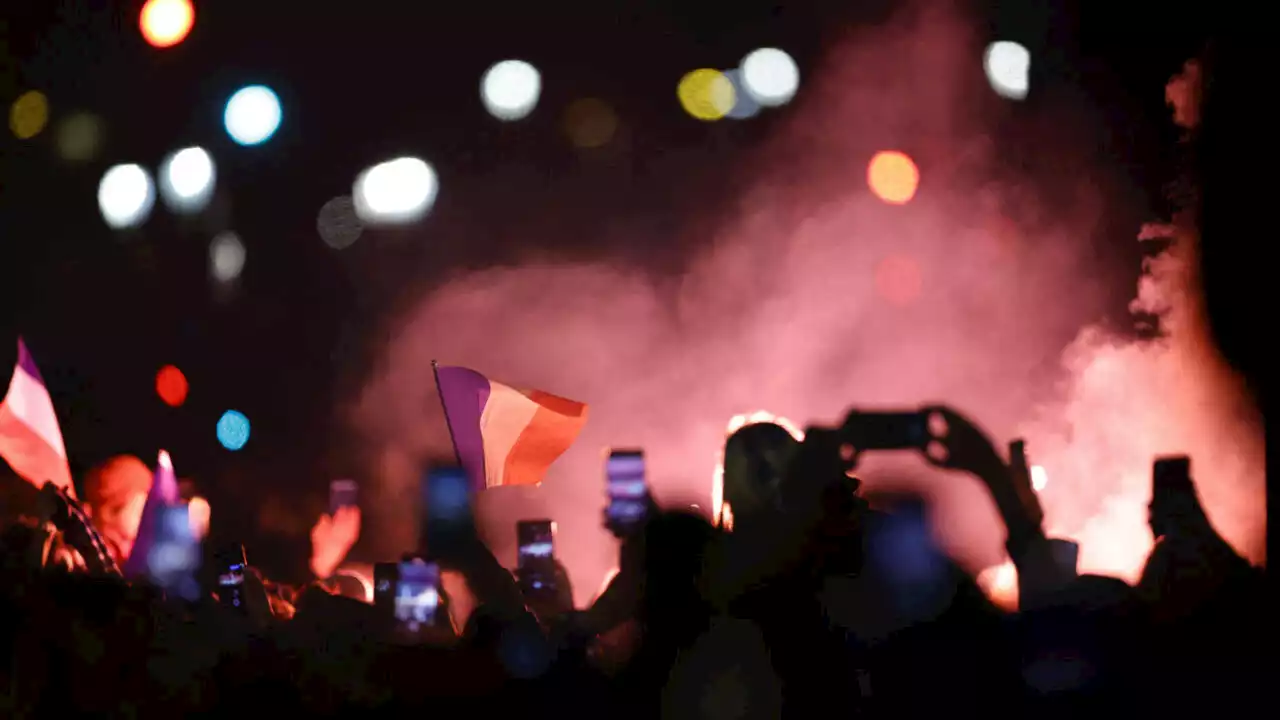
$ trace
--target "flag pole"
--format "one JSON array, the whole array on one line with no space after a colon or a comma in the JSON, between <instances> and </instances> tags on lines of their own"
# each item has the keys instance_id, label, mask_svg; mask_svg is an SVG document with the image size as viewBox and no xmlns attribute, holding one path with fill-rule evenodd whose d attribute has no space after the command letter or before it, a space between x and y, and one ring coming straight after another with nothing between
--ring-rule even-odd
<instances>
[{"instance_id":1,"label":"flag pole","mask_svg":"<svg viewBox=\"0 0 1280 720\"><path fill-rule=\"evenodd\" d=\"M461 459L449 414L447 403L445 402L440 384L438 360L432 359L431 363L438 396L442 408L451 442L455 455L456 462L460 465L462 465Z\"/></svg>"}]
</instances>

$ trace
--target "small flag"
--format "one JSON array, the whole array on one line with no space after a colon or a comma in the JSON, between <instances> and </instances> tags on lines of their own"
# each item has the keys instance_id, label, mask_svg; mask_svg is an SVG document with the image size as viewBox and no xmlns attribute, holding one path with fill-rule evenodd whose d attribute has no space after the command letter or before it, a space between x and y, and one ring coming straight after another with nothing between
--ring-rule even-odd
<instances>
[{"instance_id":1,"label":"small flag","mask_svg":"<svg viewBox=\"0 0 1280 720\"><path fill-rule=\"evenodd\" d=\"M126 577L135 578L145 576L148 570L148 556L155 543L160 530L159 525L164 509L178 505L180 501L180 493L170 456L166 451L161 450L151 486L141 516L136 537L131 551L124 565L123 572Z\"/></svg>"},{"instance_id":2,"label":"small flag","mask_svg":"<svg viewBox=\"0 0 1280 720\"><path fill-rule=\"evenodd\" d=\"M0 405L0 454L18 475L40 488L48 481L65 490L73 497L75 493L63 440L51 399L41 376L23 341L19 337L17 362L6 394Z\"/></svg>"},{"instance_id":3,"label":"small flag","mask_svg":"<svg viewBox=\"0 0 1280 720\"><path fill-rule=\"evenodd\" d=\"M575 441L588 417L588 405L537 390L519 390L489 379L477 372L463 367L435 366L437 385L459 461L467 471L476 490L501 486L539 484L548 469Z\"/></svg>"}]
</instances>

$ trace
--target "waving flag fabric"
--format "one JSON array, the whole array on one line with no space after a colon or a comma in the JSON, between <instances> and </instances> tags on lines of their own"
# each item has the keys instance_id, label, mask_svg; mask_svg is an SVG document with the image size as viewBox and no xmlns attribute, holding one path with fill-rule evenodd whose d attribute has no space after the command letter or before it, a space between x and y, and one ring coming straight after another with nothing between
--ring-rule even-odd
<instances>
[{"instance_id":1,"label":"waving flag fabric","mask_svg":"<svg viewBox=\"0 0 1280 720\"><path fill-rule=\"evenodd\" d=\"M6 394L0 405L0 457L4 458L17 474L40 488L47 482L52 482L74 497L74 489L63 440L51 399L41 376L23 341L19 338L17 362Z\"/></svg>"},{"instance_id":2,"label":"waving flag fabric","mask_svg":"<svg viewBox=\"0 0 1280 720\"><path fill-rule=\"evenodd\" d=\"M487 378L478 372L463 367L435 366L438 389L459 459L469 475L476 490L501 486L539 484L548 469L575 441L588 417L588 405L537 390L519 390Z\"/></svg>"},{"instance_id":3,"label":"waving flag fabric","mask_svg":"<svg viewBox=\"0 0 1280 720\"><path fill-rule=\"evenodd\" d=\"M151 488L145 502L133 547L124 566L123 571L126 577L134 578L146 575L148 570L148 556L155 543L160 530L158 526L164 509L180 504L180 494L171 459L166 451L160 450Z\"/></svg>"}]
</instances>

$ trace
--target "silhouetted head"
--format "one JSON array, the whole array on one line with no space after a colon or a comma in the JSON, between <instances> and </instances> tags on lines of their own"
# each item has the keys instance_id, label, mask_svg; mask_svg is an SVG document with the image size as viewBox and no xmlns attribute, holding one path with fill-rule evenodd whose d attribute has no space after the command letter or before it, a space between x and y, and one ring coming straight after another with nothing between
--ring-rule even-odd
<instances>
[{"instance_id":1,"label":"silhouetted head","mask_svg":"<svg viewBox=\"0 0 1280 720\"><path fill-rule=\"evenodd\" d=\"M654 518L646 525L643 536L644 599L642 605L642 619L650 623L655 620L669 618L684 612L695 613L703 605L701 588L706 562L713 543L719 536L719 531L700 516L687 513L665 513Z\"/></svg>"},{"instance_id":2,"label":"silhouetted head","mask_svg":"<svg viewBox=\"0 0 1280 720\"><path fill-rule=\"evenodd\" d=\"M726 441L724 456L723 499L731 508L735 523L750 522L754 517L780 511L780 488L789 463L799 443L786 429L776 423L753 423L738 429Z\"/></svg>"}]
</instances>

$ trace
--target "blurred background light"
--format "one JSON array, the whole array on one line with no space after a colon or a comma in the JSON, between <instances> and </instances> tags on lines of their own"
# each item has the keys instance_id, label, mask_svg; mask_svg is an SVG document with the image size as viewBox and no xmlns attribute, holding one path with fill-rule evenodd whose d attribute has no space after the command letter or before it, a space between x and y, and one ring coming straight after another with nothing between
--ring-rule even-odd
<instances>
[{"instance_id":1,"label":"blurred background light","mask_svg":"<svg viewBox=\"0 0 1280 720\"><path fill-rule=\"evenodd\" d=\"M741 69L724 70L725 77L732 83L734 90L734 104L731 110L727 113L727 117L734 119L748 119L757 115L761 109L760 105L744 87Z\"/></svg>"},{"instance_id":2,"label":"blurred background light","mask_svg":"<svg viewBox=\"0 0 1280 720\"><path fill-rule=\"evenodd\" d=\"M356 215L354 202L351 196L339 196L327 201L321 208L317 217L317 230L323 242L330 247L339 250L349 247L355 243L362 234L363 226Z\"/></svg>"},{"instance_id":3,"label":"blurred background light","mask_svg":"<svg viewBox=\"0 0 1280 720\"><path fill-rule=\"evenodd\" d=\"M438 182L435 172L429 164L419 158L403 157L378 164L364 171L356 180L353 190L353 199L356 216L365 223L380 224L401 224L415 221L426 215L433 205L438 191Z\"/></svg>"},{"instance_id":4,"label":"blurred background light","mask_svg":"<svg viewBox=\"0 0 1280 720\"><path fill-rule=\"evenodd\" d=\"M776 107L787 104L795 95L799 86L799 70L795 61L785 52L776 48L761 48L747 55L740 65L742 85L756 102L765 107Z\"/></svg>"},{"instance_id":5,"label":"blurred background light","mask_svg":"<svg viewBox=\"0 0 1280 720\"><path fill-rule=\"evenodd\" d=\"M135 164L123 164L111 167L102 176L98 189L98 201L101 214L107 225L114 229L122 229L136 226L146 222L155 203L155 188L151 177L145 169Z\"/></svg>"},{"instance_id":6,"label":"blurred background light","mask_svg":"<svg viewBox=\"0 0 1280 720\"><path fill-rule=\"evenodd\" d=\"M496 118L505 121L512 121L522 119L532 113L540 97L541 87L540 72L529 63L518 60L505 60L494 65L488 69L482 78L481 87L481 97L486 110Z\"/></svg>"},{"instance_id":7,"label":"blurred background light","mask_svg":"<svg viewBox=\"0 0 1280 720\"><path fill-rule=\"evenodd\" d=\"M564 114L564 130L570 141L577 148L590 149L602 147L610 142L616 133L618 125L618 118L612 107L603 101L595 98L585 98L576 100L568 105Z\"/></svg>"},{"instance_id":8,"label":"blurred background light","mask_svg":"<svg viewBox=\"0 0 1280 720\"><path fill-rule=\"evenodd\" d=\"M102 131L100 121L92 114L80 112L68 116L58 124L55 141L57 153L65 160L73 162L83 162L91 160L97 156L101 143Z\"/></svg>"},{"instance_id":9,"label":"blurred background light","mask_svg":"<svg viewBox=\"0 0 1280 720\"><path fill-rule=\"evenodd\" d=\"M278 129L282 119L282 111L278 97L271 89L261 85L253 85L241 89L231 96L226 105L224 115L224 125L229 136L237 143L243 146L251 146L260 144L270 139Z\"/></svg>"},{"instance_id":10,"label":"blurred background light","mask_svg":"<svg viewBox=\"0 0 1280 720\"><path fill-rule=\"evenodd\" d=\"M142 8L139 18L139 26L144 39L152 46L158 48L167 48L181 43L187 36L194 25L195 13L191 0L148 0Z\"/></svg>"},{"instance_id":11,"label":"blurred background light","mask_svg":"<svg viewBox=\"0 0 1280 720\"><path fill-rule=\"evenodd\" d=\"M161 400L166 404L172 407L179 407L185 402L189 389L188 382L181 370L172 365L166 365L159 370L156 377L156 391Z\"/></svg>"},{"instance_id":12,"label":"blurred background light","mask_svg":"<svg viewBox=\"0 0 1280 720\"><path fill-rule=\"evenodd\" d=\"M704 68L688 72L680 81L677 88L677 95L682 108L694 118L705 121L714 121L724 118L735 106L735 96L733 84L721 71Z\"/></svg>"},{"instance_id":13,"label":"blurred background light","mask_svg":"<svg viewBox=\"0 0 1280 720\"><path fill-rule=\"evenodd\" d=\"M49 116L49 105L46 96L41 92L33 90L22 94L13 102L10 112L10 129L17 138L23 140L32 138L39 134L47 124Z\"/></svg>"},{"instance_id":14,"label":"blurred background light","mask_svg":"<svg viewBox=\"0 0 1280 720\"><path fill-rule=\"evenodd\" d=\"M197 147L189 147L172 153L162 164L159 175L159 188L161 197L170 210L179 213L198 212L206 207L213 195L216 181L216 171L212 159L204 149Z\"/></svg>"},{"instance_id":15,"label":"blurred background light","mask_svg":"<svg viewBox=\"0 0 1280 720\"><path fill-rule=\"evenodd\" d=\"M246 250L242 242L236 234L230 231L221 233L214 237L209 246L209 263L210 275L219 282L225 283L233 281L238 278L242 271L246 260Z\"/></svg>"},{"instance_id":16,"label":"blurred background light","mask_svg":"<svg viewBox=\"0 0 1280 720\"><path fill-rule=\"evenodd\" d=\"M868 183L872 191L883 201L890 204L901 205L908 203L914 196L917 190L919 181L919 171L910 157L899 151L883 151L875 154L868 165Z\"/></svg>"},{"instance_id":17,"label":"blurred background light","mask_svg":"<svg viewBox=\"0 0 1280 720\"><path fill-rule=\"evenodd\" d=\"M1006 41L998 41L990 44L984 52L984 71L993 90L1002 97L1013 100L1022 100L1027 96L1029 89L1031 59L1029 50L1016 42Z\"/></svg>"},{"instance_id":18,"label":"blurred background light","mask_svg":"<svg viewBox=\"0 0 1280 720\"><path fill-rule=\"evenodd\" d=\"M225 448L231 451L238 451L246 445L250 435L250 424L248 418L243 414L235 410L227 410L219 419L216 426L217 437L220 444Z\"/></svg>"}]
</instances>

